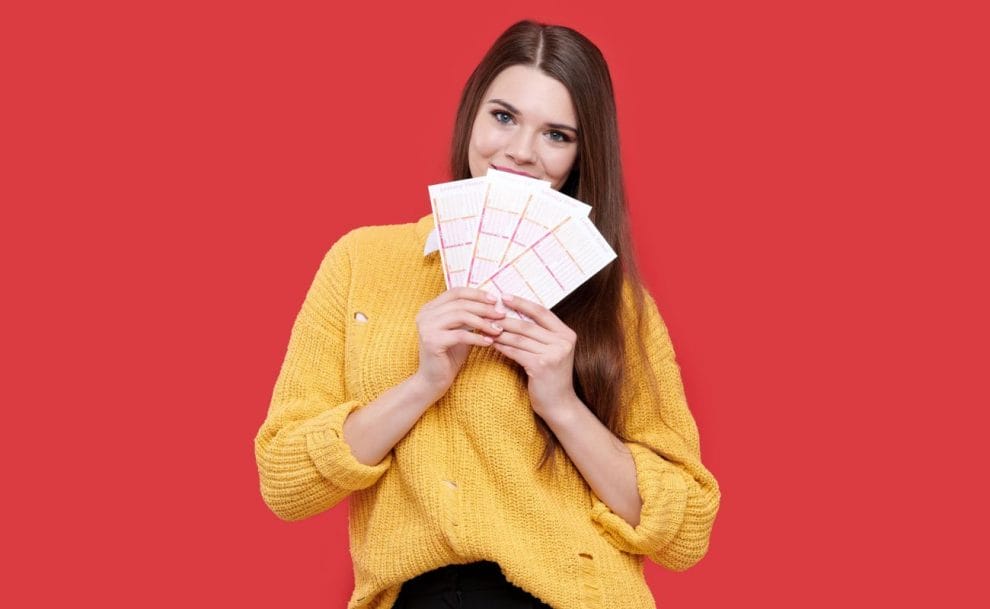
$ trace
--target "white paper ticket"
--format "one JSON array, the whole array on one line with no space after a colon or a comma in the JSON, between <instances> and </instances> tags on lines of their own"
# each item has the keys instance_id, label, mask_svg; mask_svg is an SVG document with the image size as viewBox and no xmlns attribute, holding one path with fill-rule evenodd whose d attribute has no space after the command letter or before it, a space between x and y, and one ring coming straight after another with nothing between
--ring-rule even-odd
<instances>
[{"instance_id":1,"label":"white paper ticket","mask_svg":"<svg viewBox=\"0 0 990 609\"><path fill-rule=\"evenodd\" d=\"M526 199L531 193L550 189L550 182L490 169L485 177L461 180L428 186L429 193L440 245L441 258L445 274L445 281L448 288L468 286L483 212L487 208L494 210L504 207L509 208Z\"/></svg>"},{"instance_id":2,"label":"white paper ticket","mask_svg":"<svg viewBox=\"0 0 990 609\"><path fill-rule=\"evenodd\" d=\"M485 177L480 177L428 186L435 223L440 243L440 252L447 288L467 286L467 274L470 263L481 214L491 182Z\"/></svg>"},{"instance_id":3,"label":"white paper ticket","mask_svg":"<svg viewBox=\"0 0 990 609\"><path fill-rule=\"evenodd\" d=\"M506 261L508 247L517 231L520 220L526 212L539 206L532 205L534 197L551 190L549 182L535 180L489 169L488 177L492 184L481 213L469 267L467 285L474 288L495 273Z\"/></svg>"},{"instance_id":4,"label":"white paper ticket","mask_svg":"<svg viewBox=\"0 0 990 609\"><path fill-rule=\"evenodd\" d=\"M551 308L617 257L616 254L588 218L592 207L551 188L550 182L490 169L487 176L428 186L446 285L450 288L470 286L501 294L513 294ZM527 319L509 308L509 316Z\"/></svg>"},{"instance_id":5,"label":"white paper ticket","mask_svg":"<svg viewBox=\"0 0 990 609\"><path fill-rule=\"evenodd\" d=\"M479 239L476 245L475 259L481 256L496 262L484 268L487 272L473 272L469 285L473 287L480 285L508 262L518 257L521 253L562 223L568 217L588 217L591 207L556 190L548 189L532 195L524 208L501 232L497 229L486 229L484 213ZM478 268L477 261L474 269Z\"/></svg>"},{"instance_id":6,"label":"white paper ticket","mask_svg":"<svg viewBox=\"0 0 990 609\"><path fill-rule=\"evenodd\" d=\"M480 285L479 288L502 294L508 293L539 303L548 308L552 307L617 257L615 253L587 217L568 217ZM521 318L510 309L509 313Z\"/></svg>"}]
</instances>

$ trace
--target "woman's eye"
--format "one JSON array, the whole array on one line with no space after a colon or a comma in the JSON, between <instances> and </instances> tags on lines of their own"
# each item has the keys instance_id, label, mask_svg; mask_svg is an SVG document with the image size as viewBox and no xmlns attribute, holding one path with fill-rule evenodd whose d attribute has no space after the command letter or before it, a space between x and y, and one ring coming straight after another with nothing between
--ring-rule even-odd
<instances>
[{"instance_id":1,"label":"woman's eye","mask_svg":"<svg viewBox=\"0 0 990 609\"><path fill-rule=\"evenodd\" d=\"M492 112L492 114L495 118L497 122L504 124L510 123L512 119L511 115L503 111L497 110Z\"/></svg>"},{"instance_id":2,"label":"woman's eye","mask_svg":"<svg viewBox=\"0 0 990 609\"><path fill-rule=\"evenodd\" d=\"M548 134L551 140L555 142L567 142L571 141L569 137L565 134L563 132L554 130L549 132Z\"/></svg>"}]
</instances>

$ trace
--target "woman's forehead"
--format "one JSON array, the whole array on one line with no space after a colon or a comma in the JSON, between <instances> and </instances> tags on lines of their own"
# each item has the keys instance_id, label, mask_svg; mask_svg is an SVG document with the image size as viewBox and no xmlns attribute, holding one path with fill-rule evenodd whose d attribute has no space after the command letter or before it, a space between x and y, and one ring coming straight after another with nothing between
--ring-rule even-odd
<instances>
[{"instance_id":1,"label":"woman's forehead","mask_svg":"<svg viewBox=\"0 0 990 609\"><path fill-rule=\"evenodd\" d=\"M537 68L529 66L515 65L507 68L498 74L489 87L482 102L486 105L497 100L510 105L525 118L546 122L558 122L574 124L575 120L575 112L570 94L562 83L547 75Z\"/></svg>"}]
</instances>

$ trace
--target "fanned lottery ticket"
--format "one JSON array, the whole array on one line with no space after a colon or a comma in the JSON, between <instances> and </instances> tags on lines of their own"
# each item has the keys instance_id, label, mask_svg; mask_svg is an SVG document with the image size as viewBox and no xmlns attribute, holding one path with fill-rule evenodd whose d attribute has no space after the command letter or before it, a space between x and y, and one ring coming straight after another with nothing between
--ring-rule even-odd
<instances>
[{"instance_id":1,"label":"fanned lottery ticket","mask_svg":"<svg viewBox=\"0 0 990 609\"><path fill-rule=\"evenodd\" d=\"M487 176L455 181L428 186L440 248L441 257L447 288L468 286L483 211L491 200L496 207L510 208L524 200L532 193L550 189L550 182L490 169Z\"/></svg>"},{"instance_id":2,"label":"fanned lottery ticket","mask_svg":"<svg viewBox=\"0 0 990 609\"><path fill-rule=\"evenodd\" d=\"M569 217L526 249L478 287L501 295L506 293L519 296L551 308L618 256L587 217ZM509 308L508 314L523 319L529 319Z\"/></svg>"},{"instance_id":3,"label":"fanned lottery ticket","mask_svg":"<svg viewBox=\"0 0 990 609\"><path fill-rule=\"evenodd\" d=\"M515 216L511 222L507 222L501 227L488 229L485 220L488 214L483 214L482 224L479 231L472 276L477 281L469 281L469 286L476 287L492 276L496 272L562 223L565 219L573 217L587 217L591 210L590 206L556 190L546 189L532 195L523 210ZM477 260L481 255L494 262L487 267L479 266ZM478 272L479 268L486 269L487 273Z\"/></svg>"},{"instance_id":4,"label":"fanned lottery ticket","mask_svg":"<svg viewBox=\"0 0 990 609\"><path fill-rule=\"evenodd\" d=\"M475 287L492 275L504 264L508 246L516 232L520 221L528 209L532 209L534 197L552 191L550 182L511 174L490 169L487 176L491 183L491 187L482 207L470 262L466 286Z\"/></svg>"},{"instance_id":5,"label":"fanned lottery ticket","mask_svg":"<svg viewBox=\"0 0 990 609\"><path fill-rule=\"evenodd\" d=\"M490 291L498 295L513 294L551 308L616 258L616 254L588 218L592 207L551 188L549 182L490 169L486 176L428 186L447 289L468 286ZM528 319L509 307L508 314L519 319Z\"/></svg>"},{"instance_id":6,"label":"fanned lottery ticket","mask_svg":"<svg viewBox=\"0 0 990 609\"><path fill-rule=\"evenodd\" d=\"M462 287L467 285L468 273L481 214L491 183L486 176L428 186L434 219L440 244L440 252L447 288Z\"/></svg>"}]
</instances>

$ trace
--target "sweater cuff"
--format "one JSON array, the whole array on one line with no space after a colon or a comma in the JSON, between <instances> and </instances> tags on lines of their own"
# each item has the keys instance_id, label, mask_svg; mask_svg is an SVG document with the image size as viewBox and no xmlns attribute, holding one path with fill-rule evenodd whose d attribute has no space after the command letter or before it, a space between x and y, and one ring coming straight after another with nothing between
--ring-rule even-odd
<instances>
[{"instance_id":1,"label":"sweater cuff","mask_svg":"<svg viewBox=\"0 0 990 609\"><path fill-rule=\"evenodd\" d=\"M301 432L305 435L308 453L319 473L332 484L349 492L364 489L374 484L389 467L392 459L391 451L377 465L371 466L361 463L354 457L350 447L344 439L342 428L345 420L350 413L363 405L358 401L350 401L340 405L307 422Z\"/></svg>"},{"instance_id":2,"label":"sweater cuff","mask_svg":"<svg viewBox=\"0 0 990 609\"><path fill-rule=\"evenodd\" d=\"M592 492L591 518L601 533L617 548L628 553L653 555L673 541L683 523L688 495L688 487L683 475L678 469L647 448L639 444L626 442L636 464L637 486L642 502L642 506L639 524L635 527L616 514Z\"/></svg>"}]
</instances>

